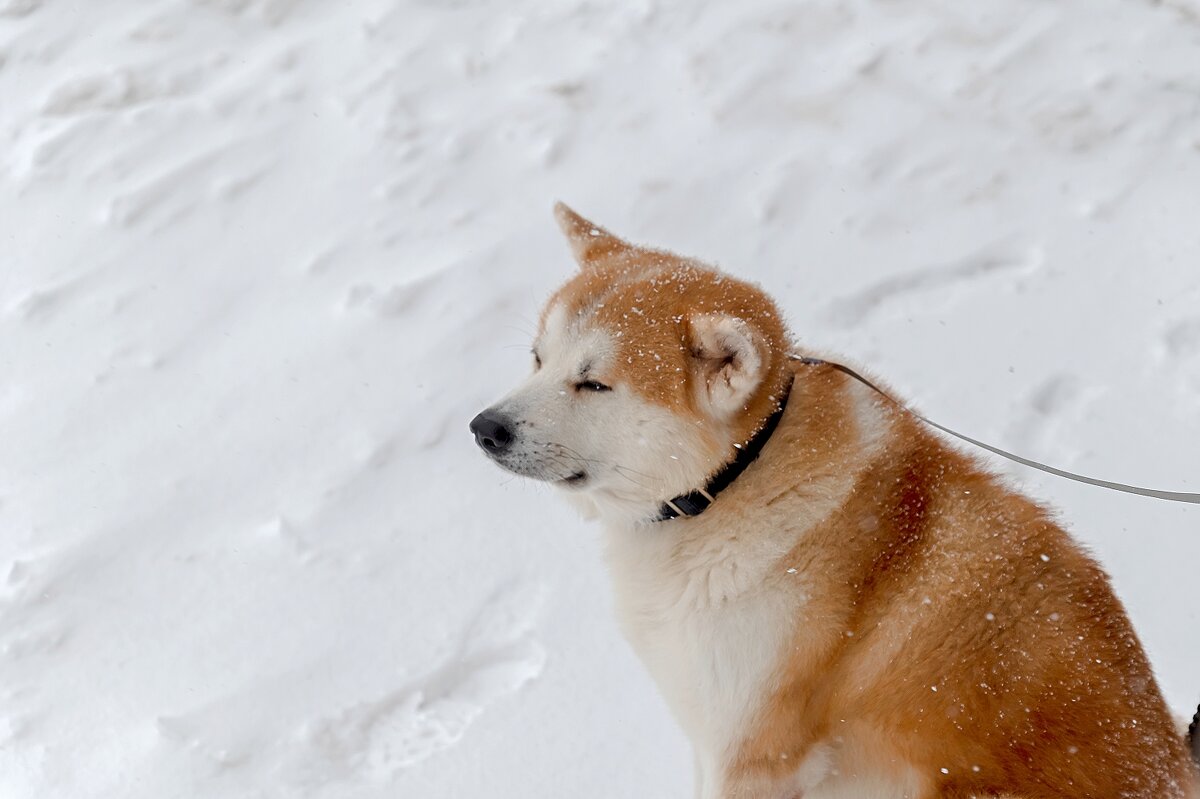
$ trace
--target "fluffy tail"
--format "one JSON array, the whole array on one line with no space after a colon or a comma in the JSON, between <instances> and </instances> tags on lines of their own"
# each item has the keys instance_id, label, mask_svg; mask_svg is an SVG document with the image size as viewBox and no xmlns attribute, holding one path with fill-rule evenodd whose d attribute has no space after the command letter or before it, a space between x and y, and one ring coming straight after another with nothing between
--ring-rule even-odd
<instances>
[{"instance_id":1,"label":"fluffy tail","mask_svg":"<svg viewBox=\"0 0 1200 799\"><path fill-rule=\"evenodd\" d=\"M1199 707L1189 727L1188 736L1193 756L1197 763L1200 764L1200 709Z\"/></svg>"}]
</instances>

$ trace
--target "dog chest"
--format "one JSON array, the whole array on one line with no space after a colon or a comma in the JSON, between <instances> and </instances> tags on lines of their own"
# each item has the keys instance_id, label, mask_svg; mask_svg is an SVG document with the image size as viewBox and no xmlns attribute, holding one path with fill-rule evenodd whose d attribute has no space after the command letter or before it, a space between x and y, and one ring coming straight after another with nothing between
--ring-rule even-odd
<instances>
[{"instance_id":1,"label":"dog chest","mask_svg":"<svg viewBox=\"0 0 1200 799\"><path fill-rule=\"evenodd\" d=\"M706 755L720 759L746 732L746 727L766 697L770 680L779 666L782 649L794 634L798 597L767 589L759 570L734 548L721 546L683 553L667 538L637 530L612 532L608 552L618 616L623 631L657 683L668 704L704 761Z\"/></svg>"}]
</instances>

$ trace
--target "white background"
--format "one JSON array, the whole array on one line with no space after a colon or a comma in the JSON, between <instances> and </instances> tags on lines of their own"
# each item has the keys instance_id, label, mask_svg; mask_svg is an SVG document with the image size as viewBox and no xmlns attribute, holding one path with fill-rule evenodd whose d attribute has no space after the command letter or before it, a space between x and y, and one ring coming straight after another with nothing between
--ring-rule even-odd
<instances>
[{"instance_id":1,"label":"white background","mask_svg":"<svg viewBox=\"0 0 1200 799\"><path fill-rule=\"evenodd\" d=\"M777 296L801 341L864 362L937 420L1026 455L1106 478L1200 492L1200 7L1192 0L980 0L667 3L388 0L0 0L0 795L8 799L114 797L667 797L689 797L692 767L684 740L612 623L597 534L544 487L509 478L476 453L466 422L529 369L528 341L541 302L573 269L549 212L558 197L628 238L707 258ZM1054 508L1111 571L1176 711L1189 715L1200 697L1200 511L1076 485L997 463Z\"/></svg>"}]
</instances>

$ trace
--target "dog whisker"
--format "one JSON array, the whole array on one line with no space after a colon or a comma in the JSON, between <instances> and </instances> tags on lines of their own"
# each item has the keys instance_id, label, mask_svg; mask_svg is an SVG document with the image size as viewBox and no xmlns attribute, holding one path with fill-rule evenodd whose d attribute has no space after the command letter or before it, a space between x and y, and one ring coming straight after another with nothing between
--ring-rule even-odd
<instances>
[{"instance_id":1,"label":"dog whisker","mask_svg":"<svg viewBox=\"0 0 1200 799\"><path fill-rule=\"evenodd\" d=\"M597 459L587 458L568 446L554 443L548 443L544 445L552 454L557 453L571 458L581 464L592 464L611 465L612 469L621 477L642 488L651 488L651 485L635 479L629 474L637 475L655 483L661 482L656 477L619 464L608 464Z\"/></svg>"},{"instance_id":2,"label":"dog whisker","mask_svg":"<svg viewBox=\"0 0 1200 799\"><path fill-rule=\"evenodd\" d=\"M558 444L546 445L558 448L566 454L582 463L597 463L604 464L604 462L597 459L586 458L573 449L564 445ZM619 470L624 470L652 480L657 478L647 474L619 464L612 464L613 468Z\"/></svg>"}]
</instances>

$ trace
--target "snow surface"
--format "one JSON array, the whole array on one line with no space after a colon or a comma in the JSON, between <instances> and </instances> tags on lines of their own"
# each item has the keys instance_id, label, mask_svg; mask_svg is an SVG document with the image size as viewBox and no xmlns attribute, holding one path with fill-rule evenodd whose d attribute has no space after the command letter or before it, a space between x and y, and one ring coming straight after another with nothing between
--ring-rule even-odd
<instances>
[{"instance_id":1,"label":"snow surface","mask_svg":"<svg viewBox=\"0 0 1200 799\"><path fill-rule=\"evenodd\" d=\"M673 3L385 0L0 0L0 797L688 797L692 771L687 746L613 624L597 534L544 487L507 477L477 453L465 424L529 368L527 346L540 303L572 268L549 211L559 197L622 235L708 258L772 291L804 341L866 363L942 423L1068 469L1176 490L1200 492L1200 4L1193 0L980 0ZM1200 553L1200 508L1129 498L1001 465L1055 507L1111 570L1175 709L1188 715L1200 696L1200 641L1195 583Z\"/></svg>"}]
</instances>

